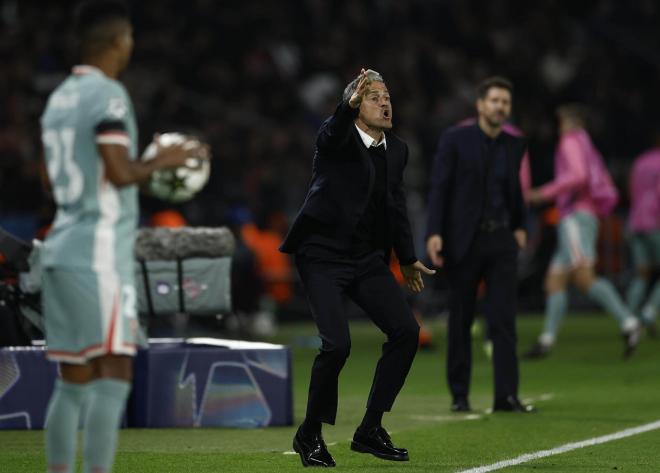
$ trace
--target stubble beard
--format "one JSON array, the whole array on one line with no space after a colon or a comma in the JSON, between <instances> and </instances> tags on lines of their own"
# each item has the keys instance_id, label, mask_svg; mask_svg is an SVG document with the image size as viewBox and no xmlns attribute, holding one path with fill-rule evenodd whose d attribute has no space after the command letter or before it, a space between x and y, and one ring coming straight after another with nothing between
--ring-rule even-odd
<instances>
[{"instance_id":1,"label":"stubble beard","mask_svg":"<svg viewBox=\"0 0 660 473\"><path fill-rule=\"evenodd\" d=\"M506 122L507 116L505 114L501 117L503 118L496 117L498 116L491 118L486 116L486 120L489 125L493 128L500 128Z\"/></svg>"}]
</instances>

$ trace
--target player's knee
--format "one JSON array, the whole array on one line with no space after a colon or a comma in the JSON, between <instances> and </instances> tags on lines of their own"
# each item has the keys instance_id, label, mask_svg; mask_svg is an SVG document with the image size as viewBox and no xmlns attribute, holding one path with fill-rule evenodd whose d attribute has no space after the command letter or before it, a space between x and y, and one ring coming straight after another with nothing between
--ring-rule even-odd
<instances>
[{"instance_id":1,"label":"player's knee","mask_svg":"<svg viewBox=\"0 0 660 473\"><path fill-rule=\"evenodd\" d=\"M544 282L545 291L550 294L556 292L563 290L565 285L564 278L563 278L556 274L549 274L546 278Z\"/></svg>"},{"instance_id":2,"label":"player's knee","mask_svg":"<svg viewBox=\"0 0 660 473\"><path fill-rule=\"evenodd\" d=\"M589 272L578 272L575 274L574 281L575 285L581 292L586 293L590 288L594 280L594 276Z\"/></svg>"}]
</instances>

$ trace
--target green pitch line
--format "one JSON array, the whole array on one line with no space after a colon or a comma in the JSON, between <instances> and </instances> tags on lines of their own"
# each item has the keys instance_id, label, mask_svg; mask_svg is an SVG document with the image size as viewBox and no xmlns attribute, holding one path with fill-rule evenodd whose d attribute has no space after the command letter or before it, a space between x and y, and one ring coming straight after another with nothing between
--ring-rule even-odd
<instances>
[{"instance_id":1,"label":"green pitch line","mask_svg":"<svg viewBox=\"0 0 660 473\"><path fill-rule=\"evenodd\" d=\"M354 323L352 330L352 352L340 379L340 401L337 425L325 429L325 437L341 471L378 472L418 471L456 472L616 432L660 419L658 360L660 356L660 341L645 339L632 359L626 362L621 360L622 345L615 323L605 315L584 315L568 316L555 351L547 360L521 363L521 397L533 399L540 411L535 415L485 414L492 401L492 370L477 336L475 340L475 361L471 401L475 411L471 417L449 413L450 398L445 385L445 327L440 323L432 324L437 350L419 352L407 382L391 413L385 415L384 424L393 434L394 442L410 450L411 462L404 464L388 463L370 456L353 453L349 449L349 440L362 416L382 338L376 328L367 323ZM256 429L191 429L123 430L114 473L166 472L224 473L257 471L278 472L301 471L298 456L288 455L295 427ZM660 442L660 431L656 430L605 444L588 447L500 470L506 472L558 472L577 471L584 473L621 470L636 473L657 472L657 446ZM16 473L45 471L42 432L0 431L0 472ZM302 419L310 367L316 350L293 345L295 421ZM527 349L542 326L539 316L519 320L520 351ZM292 343L313 332L311 324L297 324L283 328L274 342Z\"/></svg>"}]
</instances>

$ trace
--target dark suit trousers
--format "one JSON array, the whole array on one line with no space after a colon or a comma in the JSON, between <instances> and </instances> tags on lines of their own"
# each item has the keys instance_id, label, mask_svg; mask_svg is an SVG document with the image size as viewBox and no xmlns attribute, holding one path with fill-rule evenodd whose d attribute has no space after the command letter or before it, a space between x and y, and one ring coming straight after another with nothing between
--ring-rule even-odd
<instances>
[{"instance_id":1,"label":"dark suit trousers","mask_svg":"<svg viewBox=\"0 0 660 473\"><path fill-rule=\"evenodd\" d=\"M382 354L377 364L367 404L368 408L385 412L390 410L407 376L417 350L419 327L405 299L402 291L379 252L374 252L362 258L351 258L344 256L330 259L297 254L296 262L323 345L313 364L307 406L307 419L334 424L337 410L339 374L349 354L351 343L346 308L347 296L361 307L387 338L382 347Z\"/></svg>"},{"instance_id":2,"label":"dark suit trousers","mask_svg":"<svg viewBox=\"0 0 660 473\"><path fill-rule=\"evenodd\" d=\"M485 313L489 334L493 344L493 355L495 390L495 400L517 395L519 379L516 342L515 314L517 271L517 244L509 228L502 228L491 233L478 233L465 257L457 264L451 264L446 268L450 287L449 312L447 375L450 392L455 397L468 397L472 363L471 328L474 319L478 285L483 277L486 287Z\"/></svg>"}]
</instances>

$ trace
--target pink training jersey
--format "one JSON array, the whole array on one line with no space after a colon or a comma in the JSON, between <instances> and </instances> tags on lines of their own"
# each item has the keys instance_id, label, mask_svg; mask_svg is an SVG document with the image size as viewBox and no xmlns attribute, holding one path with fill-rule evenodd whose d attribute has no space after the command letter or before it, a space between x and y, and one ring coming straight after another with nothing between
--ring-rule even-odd
<instances>
[{"instance_id":1,"label":"pink training jersey","mask_svg":"<svg viewBox=\"0 0 660 473\"><path fill-rule=\"evenodd\" d=\"M526 151L522 159L520 167L519 176L522 192L525 196L531 187L532 182L531 173L530 160L528 151ZM503 124L502 129L505 132L513 136L520 137L524 136L523 131L508 122ZM471 126L477 122L476 118L468 118L459 122L456 126Z\"/></svg>"},{"instance_id":2,"label":"pink training jersey","mask_svg":"<svg viewBox=\"0 0 660 473\"><path fill-rule=\"evenodd\" d=\"M596 164L600 159L600 155L587 133L583 128L562 133L555 155L555 179L539 188L543 196L549 200L554 199L561 217L580 211L585 211L595 215L599 214L597 206L592 198L589 186L589 172L602 172Z\"/></svg>"},{"instance_id":3,"label":"pink training jersey","mask_svg":"<svg viewBox=\"0 0 660 473\"><path fill-rule=\"evenodd\" d=\"M631 204L629 216L629 228L636 232L650 231L660 229L660 147L646 151L635 160L630 176L629 183L630 200Z\"/></svg>"}]
</instances>

